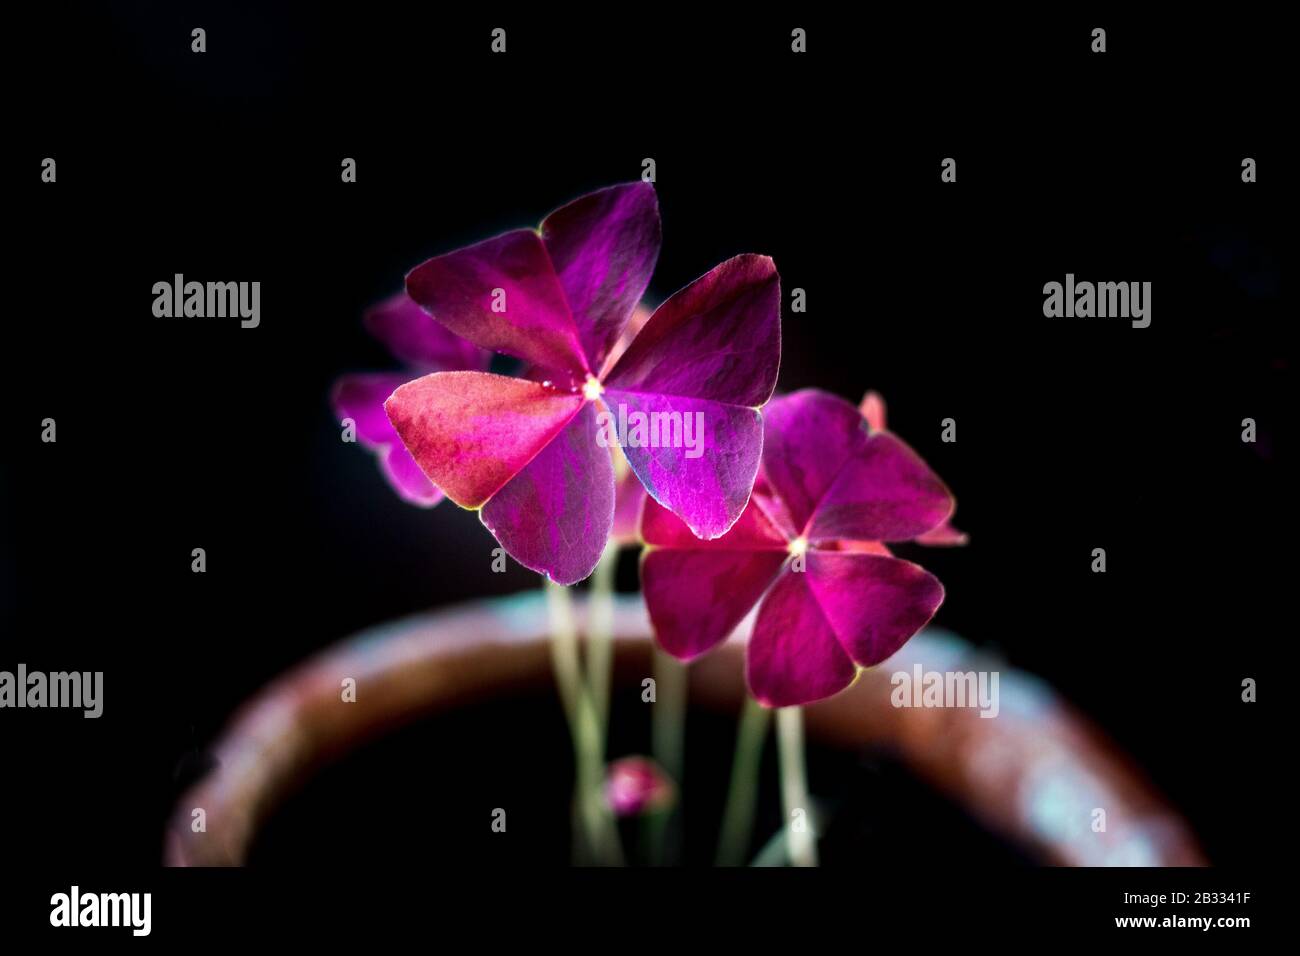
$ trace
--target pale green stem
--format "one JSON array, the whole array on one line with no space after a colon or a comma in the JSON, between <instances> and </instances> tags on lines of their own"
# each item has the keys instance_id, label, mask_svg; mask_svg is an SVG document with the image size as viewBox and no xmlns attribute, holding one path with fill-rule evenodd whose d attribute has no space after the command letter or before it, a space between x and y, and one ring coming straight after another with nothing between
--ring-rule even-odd
<instances>
[{"instance_id":1,"label":"pale green stem","mask_svg":"<svg viewBox=\"0 0 1300 956\"><path fill-rule=\"evenodd\" d=\"M752 836L758 789L759 769L772 713L746 694L737 729L737 735L727 799L723 816L717 858L717 866L739 866L743 864Z\"/></svg>"},{"instance_id":2,"label":"pale green stem","mask_svg":"<svg viewBox=\"0 0 1300 956\"><path fill-rule=\"evenodd\" d=\"M550 646L553 667L562 704L571 727L575 722L581 685L576 628L573 618L570 596L566 589L548 579L544 579L551 642Z\"/></svg>"},{"instance_id":3,"label":"pale green stem","mask_svg":"<svg viewBox=\"0 0 1300 956\"><path fill-rule=\"evenodd\" d=\"M798 706L778 709L776 717L778 746L780 762L782 798L790 861L793 866L817 866L817 858L813 815L809 800L805 764L802 710Z\"/></svg>"},{"instance_id":4,"label":"pale green stem","mask_svg":"<svg viewBox=\"0 0 1300 956\"><path fill-rule=\"evenodd\" d=\"M614 818L604 798L604 764L599 719L589 693L583 682L576 627L569 590L546 579L547 604L550 622L552 661L561 698L569 725L574 748L576 769L575 800L578 818L592 862L618 865L623 861Z\"/></svg>"},{"instance_id":5,"label":"pale green stem","mask_svg":"<svg viewBox=\"0 0 1300 956\"><path fill-rule=\"evenodd\" d=\"M588 602L586 675L587 681L599 724L600 750L603 758L606 752L609 718L611 673L613 657L612 635L614 610L614 583L618 560L619 546L610 541L592 576Z\"/></svg>"},{"instance_id":6,"label":"pale green stem","mask_svg":"<svg viewBox=\"0 0 1300 956\"><path fill-rule=\"evenodd\" d=\"M655 700L652 712L652 755L677 786L678 802L672 813L653 814L647 818L651 860L660 865L676 859L684 790L684 737L688 684L687 666L656 647L654 653Z\"/></svg>"},{"instance_id":7,"label":"pale green stem","mask_svg":"<svg viewBox=\"0 0 1300 956\"><path fill-rule=\"evenodd\" d=\"M786 867L788 858L787 843L787 832L785 828L780 828L759 851L749 865L753 867Z\"/></svg>"},{"instance_id":8,"label":"pale green stem","mask_svg":"<svg viewBox=\"0 0 1300 956\"><path fill-rule=\"evenodd\" d=\"M652 749L656 760L681 788L684 782L684 728L687 700L688 671L686 665L656 647L654 655L656 694L652 723Z\"/></svg>"}]
</instances>

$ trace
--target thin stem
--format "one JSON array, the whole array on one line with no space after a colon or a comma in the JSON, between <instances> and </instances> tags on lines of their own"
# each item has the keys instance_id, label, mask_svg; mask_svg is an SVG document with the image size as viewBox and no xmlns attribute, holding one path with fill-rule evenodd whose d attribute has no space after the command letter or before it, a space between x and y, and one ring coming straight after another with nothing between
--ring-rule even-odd
<instances>
[{"instance_id":1,"label":"thin stem","mask_svg":"<svg viewBox=\"0 0 1300 956\"><path fill-rule=\"evenodd\" d=\"M782 798L790 861L793 866L817 866L817 859L813 817L809 799L804 756L804 741L802 711L798 706L778 709L776 718L778 746L780 762Z\"/></svg>"},{"instance_id":2,"label":"thin stem","mask_svg":"<svg viewBox=\"0 0 1300 956\"><path fill-rule=\"evenodd\" d=\"M656 760L676 782L679 788L683 785L684 765L684 727L687 699L687 666L656 647L654 657L656 700L652 723L652 749Z\"/></svg>"},{"instance_id":3,"label":"thin stem","mask_svg":"<svg viewBox=\"0 0 1300 956\"><path fill-rule=\"evenodd\" d=\"M647 819L649 856L657 866L674 860L678 854L684 786L684 734L688 686L687 666L655 646L654 657L655 700L652 712L652 755L677 786L678 801L671 813L652 814Z\"/></svg>"},{"instance_id":4,"label":"thin stem","mask_svg":"<svg viewBox=\"0 0 1300 956\"><path fill-rule=\"evenodd\" d=\"M593 862L616 865L623 862L616 824L604 798L604 763L599 718L582 678L577 633L569 590L546 579L547 604L550 622L552 663L574 746L576 771L575 802L578 821L584 836L586 848Z\"/></svg>"},{"instance_id":5,"label":"thin stem","mask_svg":"<svg viewBox=\"0 0 1300 956\"><path fill-rule=\"evenodd\" d=\"M737 736L728 794L722 821L717 860L718 866L741 866L751 842L758 791L759 769L771 719L771 711L746 695L737 730Z\"/></svg>"},{"instance_id":6,"label":"thin stem","mask_svg":"<svg viewBox=\"0 0 1300 956\"><path fill-rule=\"evenodd\" d=\"M566 717L575 736L579 703L582 691L576 627L573 616L571 598L567 589L548 579L544 580L551 639L550 647L553 668Z\"/></svg>"},{"instance_id":7,"label":"thin stem","mask_svg":"<svg viewBox=\"0 0 1300 956\"><path fill-rule=\"evenodd\" d=\"M609 718L611 673L613 657L612 635L614 607L614 583L619 551L618 545L611 541L607 546L592 576L588 604L586 680L596 712L600 739L600 751L603 758L606 752Z\"/></svg>"},{"instance_id":8,"label":"thin stem","mask_svg":"<svg viewBox=\"0 0 1300 956\"><path fill-rule=\"evenodd\" d=\"M783 827L776 831L755 856L749 865L756 868L773 867L785 867L788 859L787 840L787 829Z\"/></svg>"}]
</instances>

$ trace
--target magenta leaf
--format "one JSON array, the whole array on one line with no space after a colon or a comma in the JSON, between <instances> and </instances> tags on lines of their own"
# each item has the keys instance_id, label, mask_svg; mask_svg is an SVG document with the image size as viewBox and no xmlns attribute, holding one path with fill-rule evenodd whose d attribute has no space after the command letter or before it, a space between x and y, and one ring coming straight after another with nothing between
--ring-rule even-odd
<instances>
[{"instance_id":1,"label":"magenta leaf","mask_svg":"<svg viewBox=\"0 0 1300 956\"><path fill-rule=\"evenodd\" d=\"M517 230L429 260L412 270L406 278L407 293L452 332L483 348L513 355L533 364L572 376L581 384L589 371L578 340L578 332L541 237L533 230Z\"/></svg>"},{"instance_id":2,"label":"magenta leaf","mask_svg":"<svg viewBox=\"0 0 1300 956\"><path fill-rule=\"evenodd\" d=\"M952 525L949 520L945 520L941 524L918 536L914 539L916 543L928 546L945 547L964 546L969 542L969 536ZM859 406L859 410L868 423L872 432L884 431L887 427L886 405L882 396L874 391L868 391Z\"/></svg>"},{"instance_id":3,"label":"magenta leaf","mask_svg":"<svg viewBox=\"0 0 1300 956\"><path fill-rule=\"evenodd\" d=\"M629 321L648 284L658 256L661 238L658 206L653 186L642 181L603 189L580 198L547 215L540 232L563 291L590 369L599 371Z\"/></svg>"},{"instance_id":4,"label":"magenta leaf","mask_svg":"<svg viewBox=\"0 0 1300 956\"><path fill-rule=\"evenodd\" d=\"M340 421L350 419L355 423L356 435L360 442L377 453L382 468L391 485L404 500L422 507L430 507L442 500L443 495L421 471L404 446L384 411L384 402L392 392L407 380L406 373L346 374L336 381L331 402Z\"/></svg>"},{"instance_id":5,"label":"magenta leaf","mask_svg":"<svg viewBox=\"0 0 1300 956\"><path fill-rule=\"evenodd\" d=\"M430 374L398 388L384 405L391 421L405 445L426 475L450 498L464 508L478 508L515 476L567 426L583 406L582 396L561 392L532 381L479 372L447 372Z\"/></svg>"},{"instance_id":6,"label":"magenta leaf","mask_svg":"<svg viewBox=\"0 0 1300 956\"><path fill-rule=\"evenodd\" d=\"M795 534L803 534L816 508L847 463L862 452L868 440L865 423L856 409L849 403L825 392L809 389L783 396L771 402L764 412L765 431L764 472L775 494L784 505Z\"/></svg>"},{"instance_id":7,"label":"magenta leaf","mask_svg":"<svg viewBox=\"0 0 1300 956\"><path fill-rule=\"evenodd\" d=\"M755 409L770 398L780 363L779 278L770 258L746 254L726 261L668 299L652 316L605 379L605 404L619 420L641 414L653 422L679 415L684 427L694 423L696 443L660 442L658 448L637 441L635 433L621 436L622 450L650 496L683 518L697 536L711 539L727 531L743 511L757 474L763 439L761 417Z\"/></svg>"},{"instance_id":8,"label":"magenta leaf","mask_svg":"<svg viewBox=\"0 0 1300 956\"><path fill-rule=\"evenodd\" d=\"M676 515L651 501L646 501L642 515L641 532L642 540L654 550L686 550L715 552L724 551L774 550L785 553L788 543L786 537L762 510L756 507L746 509L740 518L726 535L713 539L700 539Z\"/></svg>"},{"instance_id":9,"label":"magenta leaf","mask_svg":"<svg viewBox=\"0 0 1300 956\"><path fill-rule=\"evenodd\" d=\"M427 477L399 439L395 439L392 444L388 445L380 457L381 467L390 484L405 501L423 507L431 507L442 501L445 496Z\"/></svg>"},{"instance_id":10,"label":"magenta leaf","mask_svg":"<svg viewBox=\"0 0 1300 956\"><path fill-rule=\"evenodd\" d=\"M879 432L868 439L861 451L845 463L834 482L822 497L813 516L807 536L814 541L841 539L884 541L906 541L938 527L952 514L954 502L948 489L915 452L889 432Z\"/></svg>"},{"instance_id":11,"label":"magenta leaf","mask_svg":"<svg viewBox=\"0 0 1300 956\"><path fill-rule=\"evenodd\" d=\"M763 431L761 414L755 409L704 400L608 389L602 398L612 419L648 422L642 438L634 426L629 426L620 446L631 467L649 495L682 517L698 537L715 538L729 529L743 511L757 473L762 447Z\"/></svg>"},{"instance_id":12,"label":"magenta leaf","mask_svg":"<svg viewBox=\"0 0 1300 956\"><path fill-rule=\"evenodd\" d=\"M615 515L611 534L620 546L637 543L643 504L646 499L644 489L639 480L625 465L621 477L616 469Z\"/></svg>"},{"instance_id":13,"label":"magenta leaf","mask_svg":"<svg viewBox=\"0 0 1300 956\"><path fill-rule=\"evenodd\" d=\"M442 326L403 293L398 293L368 310L363 319L366 328L399 359L407 363L414 371L344 375L336 382L332 394L332 405L340 421L350 418L356 423L357 437L363 445L375 452L383 472L391 485L404 500L424 508L436 505L445 496L423 473L404 446L384 411L384 402L393 391L409 380L428 371L486 369L490 357L488 353L459 338Z\"/></svg>"},{"instance_id":14,"label":"magenta leaf","mask_svg":"<svg viewBox=\"0 0 1300 956\"><path fill-rule=\"evenodd\" d=\"M399 439L384 409L384 403L394 391L409 380L409 375L399 372L382 373L357 373L344 375L336 381L332 394L332 403L340 419L350 418L355 422L357 437L370 447L383 447Z\"/></svg>"},{"instance_id":15,"label":"magenta leaf","mask_svg":"<svg viewBox=\"0 0 1300 956\"><path fill-rule=\"evenodd\" d=\"M873 554L811 550L808 554L807 576L811 591L845 652L860 666L872 666L888 658L931 619L943 600L944 590L938 579L915 564L892 557Z\"/></svg>"},{"instance_id":16,"label":"magenta leaf","mask_svg":"<svg viewBox=\"0 0 1300 956\"><path fill-rule=\"evenodd\" d=\"M607 389L701 399L739 406L758 407L769 401L775 386L780 360L780 279L770 257L743 254L721 264L670 297L656 311L604 379Z\"/></svg>"},{"instance_id":17,"label":"magenta leaf","mask_svg":"<svg viewBox=\"0 0 1300 956\"><path fill-rule=\"evenodd\" d=\"M487 370L489 354L441 325L426 311L402 292L367 310L363 317L363 323L370 334L387 346L392 354L412 368L424 371Z\"/></svg>"},{"instance_id":18,"label":"magenta leaf","mask_svg":"<svg viewBox=\"0 0 1300 956\"><path fill-rule=\"evenodd\" d=\"M642 519L642 536L649 546L641 565L642 587L658 640L665 651L682 660L691 660L721 642L750 611L775 578L787 556L787 542L757 507L749 507L727 534L710 541L698 539L678 517L651 501L646 501Z\"/></svg>"},{"instance_id":19,"label":"magenta leaf","mask_svg":"<svg viewBox=\"0 0 1300 956\"><path fill-rule=\"evenodd\" d=\"M677 659L688 661L711 649L726 638L751 610L776 577L787 555L782 551L722 551L652 550L644 556L641 569L643 591L660 646Z\"/></svg>"},{"instance_id":20,"label":"magenta leaf","mask_svg":"<svg viewBox=\"0 0 1300 956\"><path fill-rule=\"evenodd\" d=\"M940 525L916 538L915 542L922 545L937 547L952 547L966 545L969 541L969 536L952 525L948 520Z\"/></svg>"},{"instance_id":21,"label":"magenta leaf","mask_svg":"<svg viewBox=\"0 0 1300 956\"><path fill-rule=\"evenodd\" d=\"M751 692L759 702L769 707L796 706L830 696L848 686L855 677L857 668L837 639L833 628L809 588L808 574L787 572L782 574L762 603L747 650L747 679Z\"/></svg>"},{"instance_id":22,"label":"magenta leaf","mask_svg":"<svg viewBox=\"0 0 1300 956\"><path fill-rule=\"evenodd\" d=\"M594 407L587 402L558 435L488 501L480 513L483 522L509 554L529 569L545 574L561 585L571 585L587 577L600 559L610 534L614 513L614 474L610 450L597 444Z\"/></svg>"}]
</instances>

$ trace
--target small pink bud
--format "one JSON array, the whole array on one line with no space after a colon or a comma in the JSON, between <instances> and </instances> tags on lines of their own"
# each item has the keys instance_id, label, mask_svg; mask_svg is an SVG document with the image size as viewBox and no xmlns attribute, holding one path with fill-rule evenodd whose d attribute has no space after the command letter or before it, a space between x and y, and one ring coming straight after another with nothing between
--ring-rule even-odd
<instances>
[{"instance_id":1,"label":"small pink bud","mask_svg":"<svg viewBox=\"0 0 1300 956\"><path fill-rule=\"evenodd\" d=\"M886 430L886 408L883 398L877 391L867 391L859 407L860 412L867 421L872 432Z\"/></svg>"},{"instance_id":2,"label":"small pink bud","mask_svg":"<svg viewBox=\"0 0 1300 956\"><path fill-rule=\"evenodd\" d=\"M660 767L653 761L644 757L626 757L613 762L607 769L605 784L606 800L617 817L635 816L650 810L660 809L670 804L674 798L674 787L672 782Z\"/></svg>"}]
</instances>

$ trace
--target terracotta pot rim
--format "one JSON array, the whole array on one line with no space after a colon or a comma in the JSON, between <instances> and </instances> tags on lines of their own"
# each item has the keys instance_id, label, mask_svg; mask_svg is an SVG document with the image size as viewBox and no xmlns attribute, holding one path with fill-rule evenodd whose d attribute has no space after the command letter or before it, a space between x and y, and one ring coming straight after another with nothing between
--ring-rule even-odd
<instances>
[{"instance_id":1,"label":"terracotta pot rim","mask_svg":"<svg viewBox=\"0 0 1300 956\"><path fill-rule=\"evenodd\" d=\"M1186 823L1153 789L1127 758L1041 681L989 657L948 632L927 628L886 663L863 672L851 689L804 709L809 737L840 747L890 746L911 769L994 831L1046 862L1070 865L1205 865L1204 859ZM549 642L542 596L536 592L439 609L370 628L325 649L275 680L242 706L211 749L212 770L178 800L165 836L165 865L242 865L259 826L315 769L393 728L445 709L551 683ZM925 671L996 671L1000 678L1000 711L995 719L980 718L977 708L906 708L891 703L892 675L919 668ZM735 711L744 697L743 664L746 624L731 639L690 666L690 706ZM637 596L619 596L614 609L615 687L648 676L653 642L643 604ZM1097 833L1091 826L1094 808L1105 809L1105 830ZM193 832L193 809L205 810L206 830ZM355 703L342 700L344 680L355 680ZM574 593L579 629L586 619L583 595Z\"/></svg>"}]
</instances>

